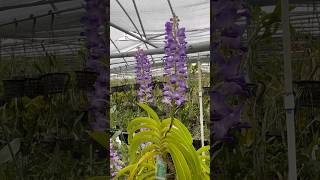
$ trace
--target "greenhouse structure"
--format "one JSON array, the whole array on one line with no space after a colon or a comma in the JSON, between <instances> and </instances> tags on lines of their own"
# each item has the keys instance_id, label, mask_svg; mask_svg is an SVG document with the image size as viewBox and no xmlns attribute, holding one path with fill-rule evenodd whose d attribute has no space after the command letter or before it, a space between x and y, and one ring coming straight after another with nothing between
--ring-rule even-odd
<instances>
[{"instance_id":1,"label":"greenhouse structure","mask_svg":"<svg viewBox=\"0 0 320 180\"><path fill-rule=\"evenodd\" d=\"M320 180L320 0L133 0L0 0L0 180L95 180L118 179L137 180L152 179L204 180L208 179L229 180Z\"/></svg>"}]
</instances>

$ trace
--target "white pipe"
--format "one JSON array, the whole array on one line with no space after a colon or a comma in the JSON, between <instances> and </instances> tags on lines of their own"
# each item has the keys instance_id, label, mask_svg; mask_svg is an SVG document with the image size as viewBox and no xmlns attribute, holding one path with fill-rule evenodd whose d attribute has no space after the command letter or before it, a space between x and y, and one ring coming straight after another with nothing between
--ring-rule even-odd
<instances>
[{"instance_id":1,"label":"white pipe","mask_svg":"<svg viewBox=\"0 0 320 180\"><path fill-rule=\"evenodd\" d=\"M288 180L297 180L296 156L295 130L294 105L294 97L292 87L292 75L291 52L291 42L289 24L289 4L288 0L281 0L282 17L283 39L284 70L285 90L284 102L285 106L286 116L287 131L288 153L288 170L289 168L288 176L289 174Z\"/></svg>"},{"instance_id":2,"label":"white pipe","mask_svg":"<svg viewBox=\"0 0 320 180\"><path fill-rule=\"evenodd\" d=\"M201 69L200 54L198 54L198 79L199 97L200 113L200 124L201 140L201 145L203 148L204 144L204 134L203 117L203 111L202 96L203 98L202 93L202 76Z\"/></svg>"}]
</instances>

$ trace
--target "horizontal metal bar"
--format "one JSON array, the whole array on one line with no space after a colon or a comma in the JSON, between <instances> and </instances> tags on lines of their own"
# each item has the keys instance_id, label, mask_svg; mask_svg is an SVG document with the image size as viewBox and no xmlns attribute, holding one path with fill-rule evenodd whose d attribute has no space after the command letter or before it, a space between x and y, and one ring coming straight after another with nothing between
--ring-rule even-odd
<instances>
[{"instance_id":1,"label":"horizontal metal bar","mask_svg":"<svg viewBox=\"0 0 320 180\"><path fill-rule=\"evenodd\" d=\"M57 11L53 11L50 15L50 13L43 14L36 16L25 18L18 20L2 24L0 24L0 28L1 27L17 23L25 21L32 20L34 18L39 18L43 17L50 16L53 14L59 14L61 13L73 11L83 9L83 6L77 6L79 7L70 8L62 10Z\"/></svg>"},{"instance_id":2,"label":"horizontal metal bar","mask_svg":"<svg viewBox=\"0 0 320 180\"><path fill-rule=\"evenodd\" d=\"M9 6L0 7L0 11L4 11L14 9L29 7L44 5L55 3L59 3L69 1L73 1L71 0L43 0L39 1L28 3L15 5Z\"/></svg>"},{"instance_id":3,"label":"horizontal metal bar","mask_svg":"<svg viewBox=\"0 0 320 180\"><path fill-rule=\"evenodd\" d=\"M139 40L152 46L156 48L157 48L157 46L153 44L148 41L143 39L132 33L127 30L126 30L123 28L111 22L110 21L110 26L111 26L127 34L128 34L133 37Z\"/></svg>"},{"instance_id":4,"label":"horizontal metal bar","mask_svg":"<svg viewBox=\"0 0 320 180\"><path fill-rule=\"evenodd\" d=\"M187 53L193 53L200 52L209 51L210 43L208 40L207 42L203 42L191 44L187 46ZM131 57L133 57L136 53L136 51L130 51L132 52L115 53L110 55L111 60L113 58ZM164 48L155 48L157 49L144 50L145 54L150 55L160 54L164 54Z\"/></svg>"}]
</instances>

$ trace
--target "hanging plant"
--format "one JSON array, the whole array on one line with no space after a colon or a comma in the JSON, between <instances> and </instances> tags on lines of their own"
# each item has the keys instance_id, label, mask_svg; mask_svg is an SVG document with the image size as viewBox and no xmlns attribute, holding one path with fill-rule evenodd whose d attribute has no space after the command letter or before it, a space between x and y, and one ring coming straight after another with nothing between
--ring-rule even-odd
<instances>
[{"instance_id":1,"label":"hanging plant","mask_svg":"<svg viewBox=\"0 0 320 180\"><path fill-rule=\"evenodd\" d=\"M217 0L212 3L214 21L213 30L216 41L213 48L214 60L216 67L215 77L218 82L214 87L211 96L211 102L214 103L212 112L213 126L212 132L216 141L221 140L229 140L233 138L227 135L230 130L236 128L248 128L248 125L241 121L241 112L246 100L251 94L249 89L246 84L244 75L240 70L241 61L245 60L247 49L241 42L241 38L250 19L250 15L249 11L242 0ZM246 25L240 25L237 21L241 18L246 18Z\"/></svg>"},{"instance_id":2,"label":"hanging plant","mask_svg":"<svg viewBox=\"0 0 320 180\"><path fill-rule=\"evenodd\" d=\"M106 21L106 8L107 2L104 0L86 0L85 8L86 10L86 15L82 18L82 22L85 26L85 32L80 34L86 36L87 40L86 46L88 51L88 54L86 66L91 70L97 73L97 77L96 81L94 85L94 91L88 93L88 99L91 106L89 110L95 118L95 122L92 123L92 129L99 131L104 131L107 126L106 117L107 101L106 103L107 93L107 82L106 75L107 71L106 67L102 64L102 57L107 53L107 49L104 38L100 33L99 29L105 25Z\"/></svg>"}]
</instances>

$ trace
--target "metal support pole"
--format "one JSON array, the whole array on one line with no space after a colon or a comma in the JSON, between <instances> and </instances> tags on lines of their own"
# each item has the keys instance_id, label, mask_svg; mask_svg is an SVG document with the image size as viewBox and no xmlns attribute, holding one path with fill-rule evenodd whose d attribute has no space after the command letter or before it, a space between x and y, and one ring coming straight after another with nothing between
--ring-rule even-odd
<instances>
[{"instance_id":1,"label":"metal support pole","mask_svg":"<svg viewBox=\"0 0 320 180\"><path fill-rule=\"evenodd\" d=\"M203 98L202 93L202 75L201 68L200 55L198 52L198 80L199 84L198 82L199 94L199 101L200 115L199 120L200 118L200 124L201 140L201 145L203 148L204 144L204 134L203 117L203 109L202 96Z\"/></svg>"},{"instance_id":2,"label":"metal support pole","mask_svg":"<svg viewBox=\"0 0 320 180\"><path fill-rule=\"evenodd\" d=\"M281 0L282 13L282 17L283 39L283 45L284 67L285 94L284 99L286 115L287 131L288 153L288 163L289 173L288 180L297 180L296 157L295 133L294 108L294 97L292 87L292 75L291 52L291 42L289 24L289 4L288 0Z\"/></svg>"}]
</instances>

